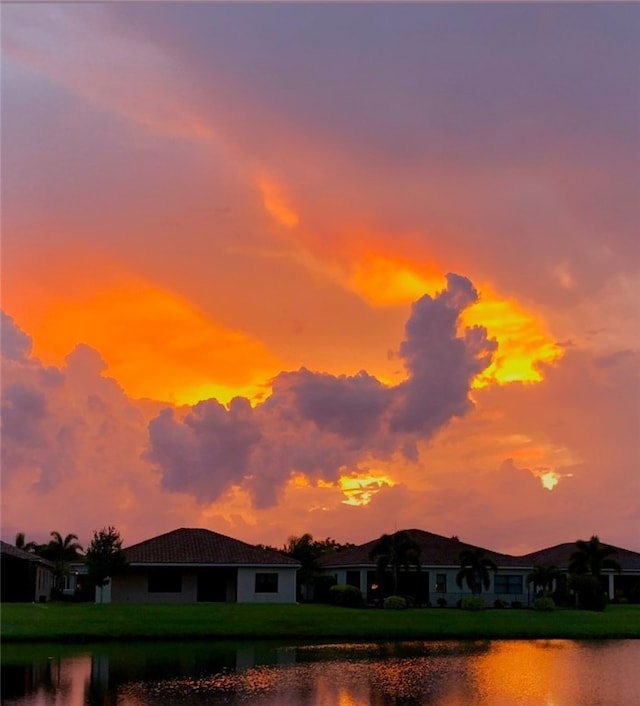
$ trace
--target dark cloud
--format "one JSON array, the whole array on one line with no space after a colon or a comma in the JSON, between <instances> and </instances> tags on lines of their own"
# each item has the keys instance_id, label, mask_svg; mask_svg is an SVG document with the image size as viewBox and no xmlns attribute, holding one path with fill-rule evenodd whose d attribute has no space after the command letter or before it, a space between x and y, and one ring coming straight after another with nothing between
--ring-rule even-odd
<instances>
[{"instance_id":1,"label":"dark cloud","mask_svg":"<svg viewBox=\"0 0 640 706\"><path fill-rule=\"evenodd\" d=\"M473 377L490 364L495 342L488 341L483 328L468 329L461 335L457 334L461 311L476 301L478 295L468 279L451 273L447 278L447 288L435 297L425 296L414 305L400 349L407 371L407 380L390 388L363 370L355 376L336 376L302 369L279 374L273 381L271 396L253 410L244 398L235 398L227 409L214 400L203 401L181 414L167 409L150 422L148 459L159 467L166 489L189 492L202 499L213 500L232 484L248 488L258 508L276 503L279 491L293 472L302 472L312 479L335 480L343 468L355 468L368 458L387 459L397 452L414 462L417 458L417 442L429 439L453 418L462 416L473 407L468 394Z\"/></svg>"},{"instance_id":2,"label":"dark cloud","mask_svg":"<svg viewBox=\"0 0 640 706\"><path fill-rule=\"evenodd\" d=\"M486 329L478 327L467 329L462 338L457 335L457 322L462 311L479 298L469 279L451 273L447 277L448 289L434 298L426 295L413 305L411 317L406 326L406 338L401 345L400 354L406 361L409 378L394 390L395 406L390 425L393 432L423 433L430 436L451 418L462 416L473 406L467 395L473 378L490 364L497 342L487 340Z\"/></svg>"}]
</instances>

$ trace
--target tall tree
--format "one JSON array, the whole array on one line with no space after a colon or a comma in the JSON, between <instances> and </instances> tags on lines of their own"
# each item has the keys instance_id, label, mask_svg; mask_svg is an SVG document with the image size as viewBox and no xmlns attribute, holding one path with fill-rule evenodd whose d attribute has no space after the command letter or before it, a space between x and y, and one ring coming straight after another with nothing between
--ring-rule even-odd
<instances>
[{"instance_id":1,"label":"tall tree","mask_svg":"<svg viewBox=\"0 0 640 706\"><path fill-rule=\"evenodd\" d=\"M570 574L589 574L595 578L599 578L604 570L609 569L619 572L621 569L620 564L611 556L618 552L614 547L601 543L597 535L593 535L589 541L583 540L577 540L575 549L570 558L569 567Z\"/></svg>"},{"instance_id":2,"label":"tall tree","mask_svg":"<svg viewBox=\"0 0 640 706\"><path fill-rule=\"evenodd\" d=\"M495 563L491 558L487 557L484 550L480 548L466 548L460 554L460 569L456 577L456 583L461 589L465 581L473 595L481 595L483 586L485 590L489 588L490 582L490 571L497 572L497 567Z\"/></svg>"},{"instance_id":3,"label":"tall tree","mask_svg":"<svg viewBox=\"0 0 640 706\"><path fill-rule=\"evenodd\" d=\"M400 570L404 568L408 572L412 564L420 572L420 546L407 530L402 530L391 534L383 534L370 552L370 559L376 562L378 574L382 577L387 571L391 570L392 584L392 593L397 595Z\"/></svg>"},{"instance_id":4,"label":"tall tree","mask_svg":"<svg viewBox=\"0 0 640 706\"><path fill-rule=\"evenodd\" d=\"M122 547L122 540L120 534L112 525L99 531L94 531L93 538L86 552L86 557L89 579L100 591L100 602L102 602L102 589L109 583L110 578L126 567L127 563Z\"/></svg>"},{"instance_id":5,"label":"tall tree","mask_svg":"<svg viewBox=\"0 0 640 706\"><path fill-rule=\"evenodd\" d=\"M621 571L620 564L611 556L618 552L615 548L601 543L597 535L593 535L589 540L577 540L575 549L570 558L569 565L569 572L571 576L570 584L577 596L578 605L587 609L600 611L605 609L607 602L607 593L603 587L601 581L602 572L606 570Z\"/></svg>"}]
</instances>

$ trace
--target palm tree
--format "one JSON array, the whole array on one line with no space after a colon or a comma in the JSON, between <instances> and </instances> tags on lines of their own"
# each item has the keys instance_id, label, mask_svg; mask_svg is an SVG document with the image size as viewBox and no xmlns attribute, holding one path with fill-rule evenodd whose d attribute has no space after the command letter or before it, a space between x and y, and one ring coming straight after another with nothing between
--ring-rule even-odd
<instances>
[{"instance_id":1,"label":"palm tree","mask_svg":"<svg viewBox=\"0 0 640 706\"><path fill-rule=\"evenodd\" d=\"M404 568L408 572L412 564L420 571L420 546L407 530L401 530L391 535L383 534L370 552L370 559L376 562L378 573L381 577L389 569L391 569L393 594L397 594L400 569Z\"/></svg>"},{"instance_id":2,"label":"palm tree","mask_svg":"<svg viewBox=\"0 0 640 706\"><path fill-rule=\"evenodd\" d=\"M615 548L601 543L597 535L593 535L589 541L581 540L576 540L576 548L570 557L569 570L570 574L589 574L598 580L604 570L609 569L618 572L622 571L620 565L616 560L610 557L618 552Z\"/></svg>"},{"instance_id":3,"label":"palm tree","mask_svg":"<svg viewBox=\"0 0 640 706\"><path fill-rule=\"evenodd\" d=\"M41 555L55 564L54 572L56 579L56 588L61 589L63 577L69 570L68 563L80 558L80 553L83 549L81 545L77 542L78 538L76 534L68 534L63 538L61 534L55 530L50 533L52 538L46 546L42 549Z\"/></svg>"},{"instance_id":4,"label":"palm tree","mask_svg":"<svg viewBox=\"0 0 640 706\"><path fill-rule=\"evenodd\" d=\"M533 583L535 589L539 586L542 590L543 596L546 596L551 589L554 581L561 577L561 571L554 565L547 566L539 565L535 565L532 572L527 575L527 583L529 584Z\"/></svg>"},{"instance_id":5,"label":"palm tree","mask_svg":"<svg viewBox=\"0 0 640 706\"><path fill-rule=\"evenodd\" d=\"M466 548L460 554L460 569L456 577L456 583L461 589L465 581L474 596L482 593L482 587L488 590L490 583L490 576L489 571L497 571L497 567L494 561L485 555L484 549L478 548Z\"/></svg>"}]
</instances>

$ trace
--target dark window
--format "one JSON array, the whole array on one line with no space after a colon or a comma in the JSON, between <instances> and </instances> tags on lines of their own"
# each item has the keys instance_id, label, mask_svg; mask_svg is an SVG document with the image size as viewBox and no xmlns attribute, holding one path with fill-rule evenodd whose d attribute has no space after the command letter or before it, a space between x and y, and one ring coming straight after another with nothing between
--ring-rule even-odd
<instances>
[{"instance_id":1,"label":"dark window","mask_svg":"<svg viewBox=\"0 0 640 706\"><path fill-rule=\"evenodd\" d=\"M148 570L148 593L180 593L182 590L182 574L180 569L176 568L154 568Z\"/></svg>"},{"instance_id":2,"label":"dark window","mask_svg":"<svg viewBox=\"0 0 640 706\"><path fill-rule=\"evenodd\" d=\"M447 578L446 574L436 574L435 592L440 593L447 593Z\"/></svg>"},{"instance_id":3,"label":"dark window","mask_svg":"<svg viewBox=\"0 0 640 706\"><path fill-rule=\"evenodd\" d=\"M353 586L359 589L361 588L360 583L360 570L348 570L346 573L346 581L347 585Z\"/></svg>"},{"instance_id":4,"label":"dark window","mask_svg":"<svg viewBox=\"0 0 640 706\"><path fill-rule=\"evenodd\" d=\"M278 593L278 573L256 573L255 578L255 593Z\"/></svg>"},{"instance_id":5,"label":"dark window","mask_svg":"<svg viewBox=\"0 0 640 706\"><path fill-rule=\"evenodd\" d=\"M509 594L511 595L523 593L523 577L520 575L495 575L494 580L495 594Z\"/></svg>"}]
</instances>

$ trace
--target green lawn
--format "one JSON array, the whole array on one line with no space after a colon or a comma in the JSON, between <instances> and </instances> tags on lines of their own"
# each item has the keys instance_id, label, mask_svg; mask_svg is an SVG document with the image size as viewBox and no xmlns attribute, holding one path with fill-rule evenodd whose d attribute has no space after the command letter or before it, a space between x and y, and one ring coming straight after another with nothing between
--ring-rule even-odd
<instances>
[{"instance_id":1,"label":"green lawn","mask_svg":"<svg viewBox=\"0 0 640 706\"><path fill-rule=\"evenodd\" d=\"M432 639L455 638L491 639L556 638L579 639L604 638L640 638L640 605L611 605L602 613L566 609L547 613L524 609L490 609L478 612L436 608L395 611L379 609L351 609L320 605L258 605L236 604L150 605L106 605L59 603L37 604L6 604L1 605L1 633L3 642L32 641L88 641L134 639L183 639L202 638L225 639L307 638L358 639Z\"/></svg>"}]
</instances>

